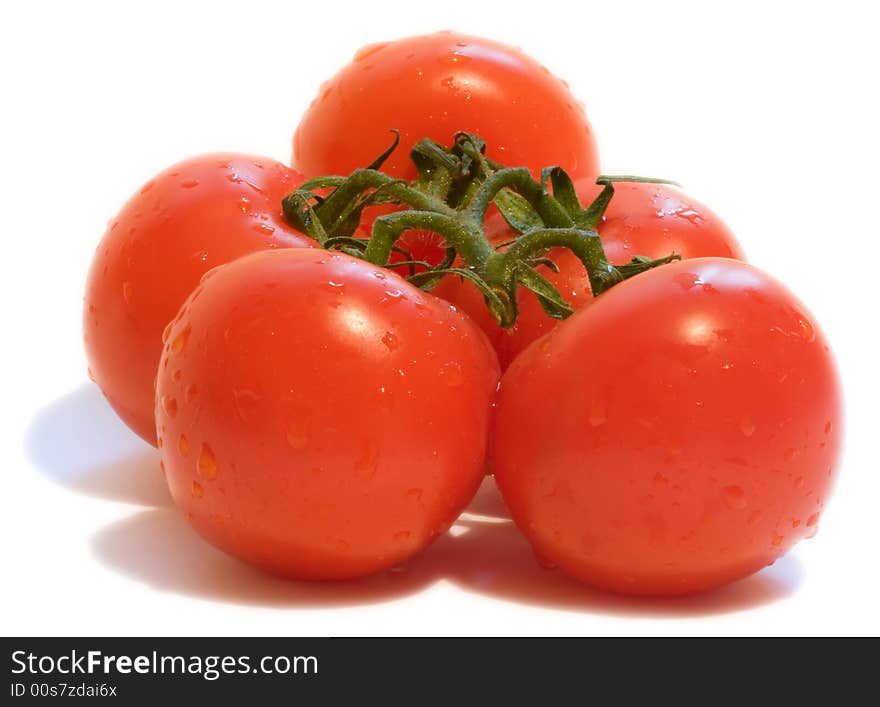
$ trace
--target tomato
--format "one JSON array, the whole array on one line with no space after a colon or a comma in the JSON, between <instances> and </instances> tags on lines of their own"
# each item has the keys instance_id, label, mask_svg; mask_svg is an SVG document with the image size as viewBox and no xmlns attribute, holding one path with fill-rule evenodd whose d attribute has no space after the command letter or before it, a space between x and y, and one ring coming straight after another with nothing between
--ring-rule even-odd
<instances>
[{"instance_id":1,"label":"tomato","mask_svg":"<svg viewBox=\"0 0 880 707\"><path fill-rule=\"evenodd\" d=\"M658 259L675 251L684 258L715 256L744 259L743 252L731 231L711 210L673 186L657 184L621 182L615 185L615 191L598 230L609 261L614 264L624 264L637 254ZM454 303L474 318L493 342L503 368L507 367L518 354L532 342L555 327L560 322L546 315L534 295L521 288L518 295L519 315L515 326L506 330L499 327L486 308L482 296L470 283L454 277L446 277L433 292ZM583 265L569 250L555 249L547 255L560 268L557 274L545 266L539 266L539 271L556 286L564 298L576 309L591 303L593 298L588 277ZM504 243L518 236L497 211L486 219L485 231L493 243ZM602 188L590 180L582 180L575 185L582 204L590 204Z\"/></svg>"},{"instance_id":2,"label":"tomato","mask_svg":"<svg viewBox=\"0 0 880 707\"><path fill-rule=\"evenodd\" d=\"M584 582L621 593L668 595L704 590L744 577L773 562L800 539L814 534L834 479L842 429L841 390L827 340L803 305L782 285L748 264L729 259L704 258L665 265L620 283L520 355L503 377L493 435L493 464L498 485L517 525L545 560Z\"/></svg>"},{"instance_id":3,"label":"tomato","mask_svg":"<svg viewBox=\"0 0 880 707\"><path fill-rule=\"evenodd\" d=\"M614 183L614 193L599 228L607 257L614 264L626 263L636 254L658 259L674 251L684 258L693 258L714 256L745 260L744 252L734 235L721 219L706 206L673 185L635 182ZM581 180L574 185L582 204L590 204L603 188L589 180Z\"/></svg>"},{"instance_id":4,"label":"tomato","mask_svg":"<svg viewBox=\"0 0 880 707\"><path fill-rule=\"evenodd\" d=\"M86 287L84 320L85 340L90 373L122 420L143 439L155 445L154 382L162 345L162 332L201 277L210 268L256 250L289 246L308 247L314 242L288 226L281 215L280 200L303 180L298 173L271 159L239 154L213 154L193 158L171 167L145 184L112 221L94 256Z\"/></svg>"},{"instance_id":5,"label":"tomato","mask_svg":"<svg viewBox=\"0 0 880 707\"><path fill-rule=\"evenodd\" d=\"M478 487L484 471L490 417L499 375L498 360L482 332L465 316L445 302L413 287L395 274L343 254L317 250L289 249L253 254L217 269L190 295L170 329L159 369L156 414L166 478L176 503L203 537L228 553L277 574L305 579L339 579L365 575L396 565L426 546L451 525Z\"/></svg>"},{"instance_id":6,"label":"tomato","mask_svg":"<svg viewBox=\"0 0 880 707\"><path fill-rule=\"evenodd\" d=\"M564 82L551 75L547 69L518 50L486 39L445 32L368 46L360 50L352 61L326 83L301 120L293 139L293 166L306 174L345 174L367 165L388 146L390 129L400 129L401 143L382 168L392 176L413 179L416 173L408 153L418 140L427 136L446 146L458 130L478 134L488 145L487 156L510 166L527 166L537 173L546 165L560 165L576 177L597 176L599 169L595 141L581 104L572 96Z\"/></svg>"}]
</instances>

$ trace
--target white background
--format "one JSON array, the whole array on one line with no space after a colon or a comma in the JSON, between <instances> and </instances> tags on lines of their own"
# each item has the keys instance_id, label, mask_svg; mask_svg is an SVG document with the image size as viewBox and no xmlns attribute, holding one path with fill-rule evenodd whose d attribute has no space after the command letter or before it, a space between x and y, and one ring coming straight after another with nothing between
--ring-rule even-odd
<instances>
[{"instance_id":1,"label":"white background","mask_svg":"<svg viewBox=\"0 0 880 707\"><path fill-rule=\"evenodd\" d=\"M3 580L0 622L4 634L773 634L878 633L880 468L877 457L880 229L878 225L878 179L877 37L869 3L697 2L508 3L456 2L262 3L243 3L3 3L0 16L2 259L2 455L0 463ZM847 445L839 484L818 536L757 576L707 596L669 602L625 600L596 593L539 568L512 526L465 521L403 572L358 583L329 586L280 582L247 569L207 546L177 517L157 472L157 454L119 424L86 378L81 341L81 298L87 266L107 221L139 184L172 162L208 150L239 150L288 160L291 132L320 82L349 60L357 47L373 41L444 28L482 34L522 47L569 81L592 117L606 172L654 174L676 179L727 219L755 263L785 280L823 322L844 374L848 416ZM491 515L499 506L488 487L474 509Z\"/></svg>"}]
</instances>

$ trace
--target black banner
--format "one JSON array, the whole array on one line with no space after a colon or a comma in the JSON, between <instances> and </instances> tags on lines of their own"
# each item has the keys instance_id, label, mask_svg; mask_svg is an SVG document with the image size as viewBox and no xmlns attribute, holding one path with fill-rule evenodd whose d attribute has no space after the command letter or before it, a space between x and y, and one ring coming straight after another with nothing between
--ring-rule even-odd
<instances>
[{"instance_id":1,"label":"black banner","mask_svg":"<svg viewBox=\"0 0 880 707\"><path fill-rule=\"evenodd\" d=\"M791 675L810 676L811 695L821 685L807 668L811 660L820 663L814 647L807 648L807 641L770 641L757 648L752 641L648 641L609 639L426 639L87 638L3 639L7 670L4 704L33 700L77 697L131 704L167 699L237 699L248 700L272 698L330 700L355 697L390 704L409 704L446 699L470 704L478 693L496 701L502 695L522 696L523 688L558 696L555 701L594 701L610 690L615 703L643 699L646 686L657 697L684 697L698 685L713 684L712 694L749 696L748 687L761 686L762 700L776 690L790 698L807 684ZM852 677L868 678L873 663L867 650L845 665Z\"/></svg>"}]
</instances>

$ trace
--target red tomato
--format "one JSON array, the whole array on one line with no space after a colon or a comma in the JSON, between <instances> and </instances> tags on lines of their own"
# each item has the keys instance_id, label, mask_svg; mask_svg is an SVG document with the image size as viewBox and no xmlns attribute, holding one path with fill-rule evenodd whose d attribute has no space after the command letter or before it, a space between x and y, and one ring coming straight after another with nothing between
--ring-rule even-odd
<instances>
[{"instance_id":1,"label":"red tomato","mask_svg":"<svg viewBox=\"0 0 880 707\"><path fill-rule=\"evenodd\" d=\"M705 206L670 185L622 182L615 185L615 192L598 230L609 261L615 264L624 264L637 255L660 258L674 251L686 259L707 256L717 256L744 259L744 255L733 234L722 221ZM532 342L558 325L559 321L548 317L533 294L522 288L518 295L519 315L515 326L506 330L499 327L486 308L482 296L470 282L447 276L433 293L454 303L474 318L487 334L495 347L503 369ZM538 267L542 274L555 285L565 299L576 309L591 303L593 298L587 274L581 262L568 250L555 249L548 255L559 266L559 274L544 266ZM498 211L486 218L486 233L493 243L503 243L519 235L507 225ZM602 189L589 179L575 185L582 204L590 204Z\"/></svg>"},{"instance_id":2,"label":"red tomato","mask_svg":"<svg viewBox=\"0 0 880 707\"><path fill-rule=\"evenodd\" d=\"M597 175L599 170L595 141L581 104L572 96L564 82L551 75L547 69L518 50L492 41L448 32L443 32L364 47L356 54L354 60L324 84L296 130L293 141L293 166L306 174L346 174L369 163L387 147L391 128L400 129L401 143L382 168L391 175L411 179L416 176L408 152L418 140L427 136L446 146L458 130L476 133L488 144L488 157L512 166L527 166L537 172L546 165L560 165L575 177Z\"/></svg>"},{"instance_id":3,"label":"red tomato","mask_svg":"<svg viewBox=\"0 0 880 707\"><path fill-rule=\"evenodd\" d=\"M773 562L802 538L813 535L834 479L841 437L842 409L838 377L826 339L802 304L778 282L749 265L732 259L706 258L668 264L619 284L520 355L504 375L493 434L493 460L496 479L514 519L540 556L577 579L620 593L668 595L702 591L744 577Z\"/></svg>"},{"instance_id":4,"label":"red tomato","mask_svg":"<svg viewBox=\"0 0 880 707\"><path fill-rule=\"evenodd\" d=\"M599 227L599 231L608 259L615 264L627 263L634 255L643 255L653 258L660 258L674 251L684 258L693 258L714 256L745 260L744 252L731 231L708 207L671 185L631 182L619 182L614 185L614 193ZM574 185L582 204L590 204L603 188L590 180L581 180Z\"/></svg>"},{"instance_id":5,"label":"red tomato","mask_svg":"<svg viewBox=\"0 0 880 707\"><path fill-rule=\"evenodd\" d=\"M401 563L447 529L473 495L483 477L491 410L499 376L497 358L480 330L449 304L415 288L393 273L345 255L317 250L291 249L249 255L214 271L189 297L172 326L162 356L157 385L157 425L161 434L164 468L173 497L198 532L210 542L234 556L278 574L306 579L336 579L363 576Z\"/></svg>"},{"instance_id":6,"label":"red tomato","mask_svg":"<svg viewBox=\"0 0 880 707\"><path fill-rule=\"evenodd\" d=\"M214 154L192 158L167 169L145 185L132 197L111 223L96 252L86 286L84 322L85 342L91 375L122 420L146 441L156 444L154 413L154 381L162 345L162 331L207 270L247 253L268 248L311 245L313 241L289 227L281 215L280 200L303 180L298 173L271 159L237 154Z\"/></svg>"}]
</instances>

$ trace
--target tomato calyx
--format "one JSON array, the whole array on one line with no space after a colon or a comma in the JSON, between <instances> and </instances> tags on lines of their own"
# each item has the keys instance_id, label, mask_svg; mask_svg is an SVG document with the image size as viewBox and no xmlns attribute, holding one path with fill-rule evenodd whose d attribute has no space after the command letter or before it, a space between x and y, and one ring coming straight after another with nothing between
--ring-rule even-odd
<instances>
[{"instance_id":1,"label":"tomato calyx","mask_svg":"<svg viewBox=\"0 0 880 707\"><path fill-rule=\"evenodd\" d=\"M568 248L585 266L593 295L597 296L624 279L680 258L675 252L657 260L636 255L628 264L613 266L607 258L596 228L614 194L614 183L624 181L671 183L666 180L628 176L600 176L596 182L604 188L588 206L581 205L570 177L560 166L545 167L537 181L527 167L507 167L485 157L485 143L477 136L459 131L448 149L429 139L418 141L409 154L419 174L412 182L394 178L378 169L398 145L400 135L395 131L393 144L365 168L355 170L348 176L324 176L309 180L283 199L282 207L286 220L328 249L339 250L386 268L408 267L408 281L428 292L444 277L455 274L478 287L493 317L506 329L514 325L517 317L517 289L524 286L537 297L546 315L562 320L574 312L559 292L536 268L540 265L556 268L548 254L552 248ZM415 230L436 233L446 242L445 257L437 264L415 258L397 244L403 234ZM492 204L520 236L500 247L489 243L482 226ZM404 208L375 218L369 238L357 235L365 208L389 204ZM392 252L404 258L390 263Z\"/></svg>"}]
</instances>

